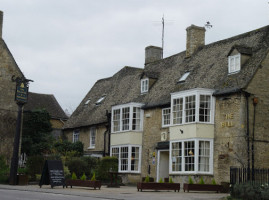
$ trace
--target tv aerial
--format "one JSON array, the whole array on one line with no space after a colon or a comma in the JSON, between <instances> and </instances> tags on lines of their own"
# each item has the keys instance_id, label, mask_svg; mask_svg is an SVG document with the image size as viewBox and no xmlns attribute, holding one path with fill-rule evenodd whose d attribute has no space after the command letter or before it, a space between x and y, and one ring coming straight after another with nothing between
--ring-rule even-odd
<instances>
[{"instance_id":1,"label":"tv aerial","mask_svg":"<svg viewBox=\"0 0 269 200\"><path fill-rule=\"evenodd\" d=\"M205 28L209 29L213 27L213 24L212 26L208 20L205 25Z\"/></svg>"}]
</instances>

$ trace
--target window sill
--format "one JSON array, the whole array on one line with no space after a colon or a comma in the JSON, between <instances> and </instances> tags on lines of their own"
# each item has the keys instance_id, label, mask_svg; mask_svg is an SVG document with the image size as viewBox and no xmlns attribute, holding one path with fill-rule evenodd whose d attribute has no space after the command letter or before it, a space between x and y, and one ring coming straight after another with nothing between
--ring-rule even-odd
<instances>
[{"instance_id":1,"label":"window sill","mask_svg":"<svg viewBox=\"0 0 269 200\"><path fill-rule=\"evenodd\" d=\"M213 175L213 172L199 172L193 171L195 172L191 172L187 171L189 172L169 172L169 175Z\"/></svg>"},{"instance_id":2,"label":"window sill","mask_svg":"<svg viewBox=\"0 0 269 200\"><path fill-rule=\"evenodd\" d=\"M95 149L95 147L89 147L86 149Z\"/></svg>"}]
</instances>

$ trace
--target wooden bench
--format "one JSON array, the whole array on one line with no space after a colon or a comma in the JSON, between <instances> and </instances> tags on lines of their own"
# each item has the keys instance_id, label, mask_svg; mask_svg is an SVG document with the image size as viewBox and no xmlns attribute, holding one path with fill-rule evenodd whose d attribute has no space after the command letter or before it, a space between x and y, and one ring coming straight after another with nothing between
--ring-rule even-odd
<instances>
[{"instance_id":1,"label":"wooden bench","mask_svg":"<svg viewBox=\"0 0 269 200\"><path fill-rule=\"evenodd\" d=\"M147 183L143 182L138 182L137 185L137 190L143 192L141 191L146 189L149 190L174 190L175 192L178 191L179 193L180 187L180 183L157 183L151 182Z\"/></svg>"}]
</instances>

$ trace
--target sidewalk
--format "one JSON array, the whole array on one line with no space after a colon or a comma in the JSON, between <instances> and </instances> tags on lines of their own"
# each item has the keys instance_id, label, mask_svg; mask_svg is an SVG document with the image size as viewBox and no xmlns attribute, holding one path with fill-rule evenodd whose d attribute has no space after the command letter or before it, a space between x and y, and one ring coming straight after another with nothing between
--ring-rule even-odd
<instances>
[{"instance_id":1,"label":"sidewalk","mask_svg":"<svg viewBox=\"0 0 269 200\"><path fill-rule=\"evenodd\" d=\"M17 186L7 185L0 185L0 189L13 190L27 191L47 193L61 194L68 195L88 197L92 197L105 199L122 200L128 199L129 200L143 199L150 200L157 200L168 199L175 200L173 199L180 200L200 200L204 199L209 200L218 200L228 196L229 194L222 193L202 192L196 192L184 193L182 189L180 192L168 191L148 191L138 192L135 186L122 186L119 188L107 188L106 186L102 186L100 190L96 190L89 188L78 187L68 188L63 188L62 186L58 186L51 189L50 185L43 185L41 189L38 185Z\"/></svg>"}]
</instances>

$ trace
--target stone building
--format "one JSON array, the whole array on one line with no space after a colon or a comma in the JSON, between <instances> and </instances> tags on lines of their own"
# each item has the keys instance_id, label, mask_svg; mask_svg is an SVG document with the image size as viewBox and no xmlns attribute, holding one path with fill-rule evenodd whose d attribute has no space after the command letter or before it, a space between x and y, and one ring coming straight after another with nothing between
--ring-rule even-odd
<instances>
[{"instance_id":1,"label":"stone building","mask_svg":"<svg viewBox=\"0 0 269 200\"><path fill-rule=\"evenodd\" d=\"M187 182L190 175L196 182L202 175L206 182L210 182L213 178L218 182L229 182L229 170L231 166L242 166L267 167L269 163L269 137L267 133L269 126L269 82L269 47L269 26L209 44L205 44L205 28L192 25L187 28L186 50L170 57L162 58L162 48L151 46L146 48L145 68L125 67L111 77L97 81L64 126L64 132L69 139L74 141L81 140L86 145L85 154L92 155L109 155L119 157L119 170L124 182L135 182L148 175L154 177L157 182L161 178L172 177L174 182Z\"/></svg>"},{"instance_id":2,"label":"stone building","mask_svg":"<svg viewBox=\"0 0 269 200\"><path fill-rule=\"evenodd\" d=\"M0 155L3 155L7 160L9 164L12 156L12 149L13 143L16 127L16 123L18 107L14 100L15 94L16 83L12 81L12 77L24 77L24 76L13 57L6 44L2 37L3 17L3 13L4 12L0 11Z\"/></svg>"},{"instance_id":3,"label":"stone building","mask_svg":"<svg viewBox=\"0 0 269 200\"><path fill-rule=\"evenodd\" d=\"M44 94L29 92L28 95L28 101L26 105L24 107L24 112L31 111L40 109L44 109L49 113L50 117L50 122L52 126L52 133L55 138L61 138L62 136L62 128L65 122L68 118L68 117L63 110L54 96L55 95L49 94Z\"/></svg>"}]
</instances>

